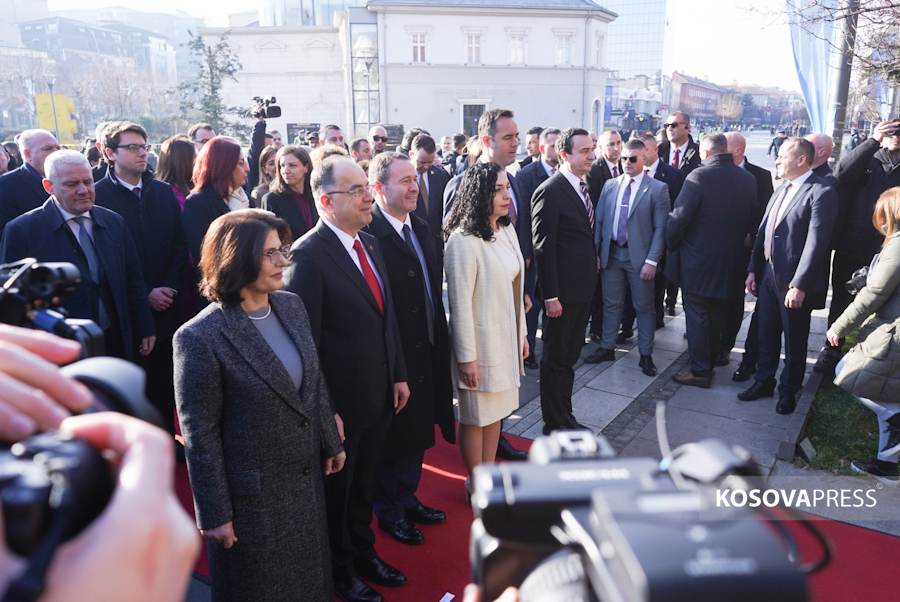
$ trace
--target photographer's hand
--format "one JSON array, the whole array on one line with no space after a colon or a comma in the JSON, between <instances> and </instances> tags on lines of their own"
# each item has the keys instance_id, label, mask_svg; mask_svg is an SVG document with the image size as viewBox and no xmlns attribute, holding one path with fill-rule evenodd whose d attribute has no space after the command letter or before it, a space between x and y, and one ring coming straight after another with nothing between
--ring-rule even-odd
<instances>
[{"instance_id":1,"label":"photographer's hand","mask_svg":"<svg viewBox=\"0 0 900 602\"><path fill-rule=\"evenodd\" d=\"M125 596L132 602L179 602L184 599L190 573L199 549L199 543L194 526L176 498L173 490L174 458L172 438L161 430L137 419L114 413L100 413L68 418L61 426L61 432L86 440L99 449L108 450L120 458L117 487L109 504L97 520L76 538L60 547L49 572L43 602L117 602ZM9 557L4 545L0 547L0 564L5 565ZM6 587L0 582L0 592Z\"/></svg>"},{"instance_id":2,"label":"photographer's hand","mask_svg":"<svg viewBox=\"0 0 900 602\"><path fill-rule=\"evenodd\" d=\"M58 428L61 421L69 415L71 410L82 411L92 404L92 395L83 385L62 375L55 364L68 362L78 359L81 349L79 344L44 332L0 324L0 440L11 442L22 439L38 430L52 430Z\"/></svg>"}]
</instances>

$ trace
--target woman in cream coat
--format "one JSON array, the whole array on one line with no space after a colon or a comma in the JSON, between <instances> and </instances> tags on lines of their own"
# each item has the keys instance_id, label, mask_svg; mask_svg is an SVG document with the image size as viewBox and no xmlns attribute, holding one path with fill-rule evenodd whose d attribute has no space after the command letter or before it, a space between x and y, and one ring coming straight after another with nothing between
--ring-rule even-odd
<instances>
[{"instance_id":1,"label":"woman in cream coat","mask_svg":"<svg viewBox=\"0 0 900 602\"><path fill-rule=\"evenodd\" d=\"M511 199L506 172L494 164L480 163L468 169L461 180L450 215L445 226L446 243L445 262L450 314L449 323L453 355L453 376L459 395L459 441L463 459L469 475L477 464L494 461L502 419L518 408L520 376L524 374L523 359L528 356L523 299L524 261L520 251L517 236L508 216Z\"/></svg>"}]
</instances>

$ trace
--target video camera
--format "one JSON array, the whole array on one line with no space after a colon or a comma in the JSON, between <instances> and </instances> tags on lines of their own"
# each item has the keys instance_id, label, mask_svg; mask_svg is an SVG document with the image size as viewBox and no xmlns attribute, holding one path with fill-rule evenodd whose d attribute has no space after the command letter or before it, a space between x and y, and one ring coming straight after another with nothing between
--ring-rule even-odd
<instances>
[{"instance_id":1,"label":"video camera","mask_svg":"<svg viewBox=\"0 0 900 602\"><path fill-rule=\"evenodd\" d=\"M482 589L483 600L494 600L510 585L518 588L521 602L657 601L700 602L777 600L787 602L808 600L804 574L824 567L830 556L826 541L809 523L804 523L824 548L823 558L814 566L797 566L799 554L790 533L770 515L744 508L716 506L715 487L748 487L760 477L747 451L710 439L680 447L661 462L648 458L617 458L606 440L587 431L559 431L533 441L528 462L476 466L472 504L475 515L471 531L470 554L474 580Z\"/></svg>"},{"instance_id":2,"label":"video camera","mask_svg":"<svg viewBox=\"0 0 900 602\"><path fill-rule=\"evenodd\" d=\"M44 577L58 545L77 535L103 511L115 490L114 477L109 465L100 452L86 442L52 433L42 433L14 444L8 449L0 448L0 492L7 546L15 553L29 559L29 567L24 575L12 583L3 601L37 600L43 589ZM15 263L0 265L0 322L42 330L80 342L83 359L62 368L61 373L82 383L93 393L94 403L87 411L116 411L162 427L161 417L145 397L145 373L138 365L113 357L99 357L103 352L103 332L93 321L66 317L65 310L58 307L61 297L77 288L81 280L79 269L71 263L40 263L30 258Z\"/></svg>"},{"instance_id":3,"label":"video camera","mask_svg":"<svg viewBox=\"0 0 900 602\"><path fill-rule=\"evenodd\" d=\"M281 108L275 104L277 102L275 97L273 96L267 98L253 97L250 112L252 117L257 118L263 118L267 119L272 118L278 118L282 116Z\"/></svg>"}]
</instances>

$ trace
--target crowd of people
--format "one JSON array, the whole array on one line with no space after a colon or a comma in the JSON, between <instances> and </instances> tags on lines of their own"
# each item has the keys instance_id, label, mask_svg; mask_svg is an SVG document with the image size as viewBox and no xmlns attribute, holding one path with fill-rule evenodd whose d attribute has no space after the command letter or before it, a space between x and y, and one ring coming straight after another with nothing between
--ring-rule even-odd
<instances>
[{"instance_id":1,"label":"crowd of people","mask_svg":"<svg viewBox=\"0 0 900 602\"><path fill-rule=\"evenodd\" d=\"M468 475L461 496L471 496L473 467L497 458L524 459L502 436L502 421L519 407L519 390L526 368L539 371L543 432L581 428L572 406L575 369L587 340L597 345L584 358L590 364L617 360L616 348L637 333L638 367L655 377L654 336L682 299L691 365L672 378L684 386L712 387L716 368L726 366L743 320L746 291L757 297L736 382L754 380L737 398L746 403L775 395L782 341L785 358L777 388L776 413L793 413L804 376L812 309L824 308L831 285L828 343L815 367L859 397L879 418L878 458L854 461L854 469L896 482L900 426L897 319L900 312L900 121L883 122L831 169L829 135L778 136L775 183L769 170L749 163L741 132L712 133L694 141L689 115L674 111L657 133L531 127L524 135L526 158L517 160L522 137L513 110L492 109L480 116L477 135L436 138L421 128L411 128L393 151L383 125L347 142L340 126L328 124L302 144L288 144L259 117L248 151L204 122L163 142L156 156L140 123L103 122L81 152L61 148L51 132L31 129L15 137L22 164L0 177L0 260L70 261L82 272L81 284L62 302L70 316L94 320L103 331L107 353L139 362L148 372L147 394L172 434L180 430L200 531L208 541L213 597L218 600L332 599L382 601L376 586L402 586L408 577L377 554L371 523L404 545L423 545L430 526L447 520L443 510L426 506L416 496L425 451L440 437L458 446ZM855 300L844 284L863 266L869 268ZM861 326L858 345L844 357L843 338Z\"/></svg>"}]
</instances>

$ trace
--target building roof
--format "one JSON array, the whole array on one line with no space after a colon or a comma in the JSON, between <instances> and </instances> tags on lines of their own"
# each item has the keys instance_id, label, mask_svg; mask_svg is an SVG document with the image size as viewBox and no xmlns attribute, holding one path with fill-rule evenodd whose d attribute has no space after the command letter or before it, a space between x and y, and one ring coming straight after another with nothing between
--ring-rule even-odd
<instances>
[{"instance_id":1,"label":"building roof","mask_svg":"<svg viewBox=\"0 0 900 602\"><path fill-rule=\"evenodd\" d=\"M367 5L371 7L388 6L420 6L458 8L495 8L559 10L572 10L579 11L596 10L614 14L592 0L368 0Z\"/></svg>"}]
</instances>

